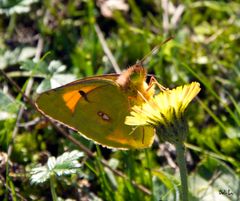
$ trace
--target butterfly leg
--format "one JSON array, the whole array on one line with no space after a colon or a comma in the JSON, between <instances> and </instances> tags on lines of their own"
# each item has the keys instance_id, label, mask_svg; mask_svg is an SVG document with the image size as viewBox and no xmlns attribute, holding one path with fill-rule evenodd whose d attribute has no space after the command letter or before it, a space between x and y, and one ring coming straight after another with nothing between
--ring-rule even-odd
<instances>
[{"instance_id":1,"label":"butterfly leg","mask_svg":"<svg viewBox=\"0 0 240 201\"><path fill-rule=\"evenodd\" d=\"M130 96L128 96L128 97L128 109L130 112L133 105L134 99L134 97Z\"/></svg>"},{"instance_id":2,"label":"butterfly leg","mask_svg":"<svg viewBox=\"0 0 240 201\"><path fill-rule=\"evenodd\" d=\"M151 86L157 85L160 90L162 91L166 91L168 89L162 85L158 82L154 76L152 76L150 77L149 88L148 86L147 91L151 89L153 87Z\"/></svg>"},{"instance_id":3,"label":"butterfly leg","mask_svg":"<svg viewBox=\"0 0 240 201\"><path fill-rule=\"evenodd\" d=\"M144 144L145 131L143 126L142 128L143 130L143 131L142 135L143 133L142 140L142 144Z\"/></svg>"}]
</instances>

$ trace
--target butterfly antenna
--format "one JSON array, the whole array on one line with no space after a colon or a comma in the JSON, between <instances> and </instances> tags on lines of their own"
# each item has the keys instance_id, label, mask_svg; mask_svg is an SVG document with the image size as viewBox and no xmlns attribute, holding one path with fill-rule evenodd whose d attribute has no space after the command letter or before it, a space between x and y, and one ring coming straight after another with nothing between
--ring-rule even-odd
<instances>
[{"instance_id":1,"label":"butterfly antenna","mask_svg":"<svg viewBox=\"0 0 240 201\"><path fill-rule=\"evenodd\" d=\"M148 53L140 60L137 61L137 64L143 65L144 62L149 56L154 55L157 53L161 46L162 46L168 42L169 41L173 39L174 37L173 38L172 36L168 38L164 41L157 45Z\"/></svg>"}]
</instances>

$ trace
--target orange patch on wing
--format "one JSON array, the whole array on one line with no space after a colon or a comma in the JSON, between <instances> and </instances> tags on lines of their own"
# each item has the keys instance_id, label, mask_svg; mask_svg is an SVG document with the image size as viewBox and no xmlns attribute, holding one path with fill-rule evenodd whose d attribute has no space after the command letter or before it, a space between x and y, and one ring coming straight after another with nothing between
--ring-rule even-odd
<instances>
[{"instance_id":1,"label":"orange patch on wing","mask_svg":"<svg viewBox=\"0 0 240 201\"><path fill-rule=\"evenodd\" d=\"M111 135L106 136L107 139L111 141L116 142L123 144L127 144L129 141L129 139L123 136L121 129L118 129L114 130L111 134Z\"/></svg>"},{"instance_id":2,"label":"orange patch on wing","mask_svg":"<svg viewBox=\"0 0 240 201\"><path fill-rule=\"evenodd\" d=\"M78 90L73 90L75 91L68 92L64 94L63 95L63 99L65 103L65 105L72 111L70 112L74 112L76 106L78 102L81 97L80 92L79 94Z\"/></svg>"},{"instance_id":3,"label":"orange patch on wing","mask_svg":"<svg viewBox=\"0 0 240 201\"><path fill-rule=\"evenodd\" d=\"M64 93L62 97L65 103L65 104L73 114L74 110L75 112L75 108L77 104L82 97L80 93L80 91L82 91L87 94L87 93L96 88L96 86L85 86L87 87L83 87L78 90L75 90Z\"/></svg>"}]
</instances>

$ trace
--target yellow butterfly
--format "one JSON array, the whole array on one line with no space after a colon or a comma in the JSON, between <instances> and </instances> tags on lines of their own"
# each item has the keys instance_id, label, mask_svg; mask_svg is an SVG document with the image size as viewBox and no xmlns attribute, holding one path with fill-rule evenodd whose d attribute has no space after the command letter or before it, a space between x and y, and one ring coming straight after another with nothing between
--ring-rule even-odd
<instances>
[{"instance_id":1,"label":"yellow butterfly","mask_svg":"<svg viewBox=\"0 0 240 201\"><path fill-rule=\"evenodd\" d=\"M120 74L111 74L91 77L79 80L73 82L55 89L50 90L39 95L38 99L36 101L36 106L40 112L49 117L54 119L63 124L77 131L85 137L105 146L112 148L120 148L124 149L135 148L137 149L150 147L152 144L154 139L155 131L152 127L145 126L134 127L124 124L126 116L129 116L132 105L139 105L153 98L154 92L153 84L157 84L161 90L166 90L151 76L151 82L147 85L146 78L147 74L142 65L143 61L157 50L164 44L174 37L170 37L157 46L139 62Z\"/></svg>"},{"instance_id":2,"label":"yellow butterfly","mask_svg":"<svg viewBox=\"0 0 240 201\"><path fill-rule=\"evenodd\" d=\"M56 120L61 123L79 132L84 136L104 146L116 148L128 149L129 148L144 148L149 147L152 145L155 133L153 128L145 126L136 128L124 124L125 118L130 112L131 106L140 104L151 99L154 93L154 89L146 83L146 70L139 64L135 64L122 73L120 74L113 74L91 77L75 81L63 86L45 92L39 95L36 101L36 105L39 111L45 115Z\"/></svg>"}]
</instances>

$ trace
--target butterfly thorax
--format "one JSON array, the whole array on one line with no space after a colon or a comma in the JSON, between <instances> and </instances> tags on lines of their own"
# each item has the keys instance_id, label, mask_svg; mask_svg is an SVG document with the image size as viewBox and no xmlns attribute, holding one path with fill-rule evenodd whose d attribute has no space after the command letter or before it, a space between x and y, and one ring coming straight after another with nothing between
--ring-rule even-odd
<instances>
[{"instance_id":1,"label":"butterfly thorax","mask_svg":"<svg viewBox=\"0 0 240 201\"><path fill-rule=\"evenodd\" d=\"M136 65L131 66L118 77L117 82L125 93L127 93L130 98L132 98L131 97L135 99L135 103L142 103L143 99L148 100L152 97L154 93L154 89L152 88L149 89L149 86L146 81L147 72L143 66L139 64L134 64Z\"/></svg>"}]
</instances>

